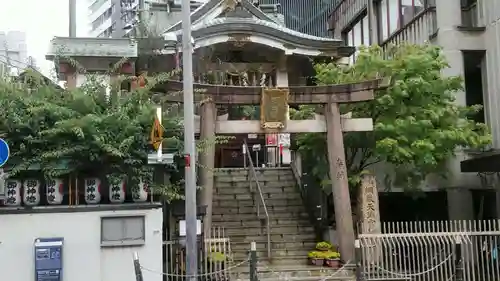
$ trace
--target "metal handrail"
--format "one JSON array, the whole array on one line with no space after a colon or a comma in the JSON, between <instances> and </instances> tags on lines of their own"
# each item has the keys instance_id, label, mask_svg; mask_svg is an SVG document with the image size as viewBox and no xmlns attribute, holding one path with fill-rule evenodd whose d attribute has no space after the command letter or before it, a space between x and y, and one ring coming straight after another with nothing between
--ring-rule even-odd
<instances>
[{"instance_id":1,"label":"metal handrail","mask_svg":"<svg viewBox=\"0 0 500 281\"><path fill-rule=\"evenodd\" d=\"M249 171L251 172L253 179L256 185L266 218L267 245L267 254L269 261L271 258L271 246L270 219L267 207L264 198L263 194L262 189L259 182L254 165L246 140L244 140L243 148L245 153L244 152L244 156L248 161ZM257 216L261 217L260 216L260 204L257 205ZM246 165L246 160L245 163Z\"/></svg>"},{"instance_id":2,"label":"metal handrail","mask_svg":"<svg viewBox=\"0 0 500 281\"><path fill-rule=\"evenodd\" d=\"M290 163L290 167L296 183L296 186L301 196L303 204L308 214L309 218L311 222L314 226L317 237L320 238L323 236L325 226L328 220L324 211L328 208L324 203L322 195L323 193L321 186L319 192L315 186L308 185L309 179L306 177L307 173L303 173L303 168L301 163L301 159L297 156L299 153L295 151L292 154L292 162ZM320 201L311 199L311 193L315 194L315 198L319 198ZM300 165L300 171L297 165Z\"/></svg>"}]
</instances>

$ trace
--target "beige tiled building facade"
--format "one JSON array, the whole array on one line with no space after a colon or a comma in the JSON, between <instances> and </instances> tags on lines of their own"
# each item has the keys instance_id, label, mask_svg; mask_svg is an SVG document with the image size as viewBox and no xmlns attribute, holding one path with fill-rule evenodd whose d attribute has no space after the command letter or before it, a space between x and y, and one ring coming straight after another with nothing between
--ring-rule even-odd
<instances>
[{"instance_id":1,"label":"beige tiled building facade","mask_svg":"<svg viewBox=\"0 0 500 281\"><path fill-rule=\"evenodd\" d=\"M447 75L462 75L465 80L465 91L457 93L457 102L464 105L484 104L484 112L476 116L477 121L485 122L491 129L493 137L492 150L486 153L468 151L461 153L456 161L449 161L453 175L447 183L427 184L428 190L442 190L446 187L446 198L448 202L448 218L453 219L463 219L497 217L500 212L500 197L498 191L498 179L497 174L500 170L500 157L497 152L500 147L500 80L498 76L500 64L500 1L495 0L345 0L339 1L329 19L330 27L336 37L341 37L350 45L356 46L374 44L386 45L392 43L408 42L418 44L428 42L441 46L451 66L443 72ZM487 210L478 211L485 198L491 203ZM349 59L352 63L355 59L355 55Z\"/></svg>"}]
</instances>

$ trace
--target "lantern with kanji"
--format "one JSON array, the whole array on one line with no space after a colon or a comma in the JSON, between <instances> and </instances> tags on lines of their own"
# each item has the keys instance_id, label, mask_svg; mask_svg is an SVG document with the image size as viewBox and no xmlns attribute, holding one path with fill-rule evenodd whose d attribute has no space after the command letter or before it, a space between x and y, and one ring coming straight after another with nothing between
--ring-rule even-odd
<instances>
[{"instance_id":1,"label":"lantern with kanji","mask_svg":"<svg viewBox=\"0 0 500 281\"><path fill-rule=\"evenodd\" d=\"M23 201L25 205L30 206L35 206L39 204L40 202L40 181L36 179L28 179L23 182L24 192Z\"/></svg>"},{"instance_id":2,"label":"lantern with kanji","mask_svg":"<svg viewBox=\"0 0 500 281\"><path fill-rule=\"evenodd\" d=\"M126 183L125 178L118 183L116 184L110 184L109 187L109 198L111 203L123 203L125 199L125 194Z\"/></svg>"},{"instance_id":3,"label":"lantern with kanji","mask_svg":"<svg viewBox=\"0 0 500 281\"><path fill-rule=\"evenodd\" d=\"M100 203L101 199L101 180L98 178L86 178L84 188L85 186L85 200L87 204L96 204Z\"/></svg>"},{"instance_id":4,"label":"lantern with kanji","mask_svg":"<svg viewBox=\"0 0 500 281\"><path fill-rule=\"evenodd\" d=\"M63 180L59 178L55 178L57 179L50 179L46 181L46 196L48 204L53 205L57 205L61 204L63 200L63 196L64 184Z\"/></svg>"}]
</instances>

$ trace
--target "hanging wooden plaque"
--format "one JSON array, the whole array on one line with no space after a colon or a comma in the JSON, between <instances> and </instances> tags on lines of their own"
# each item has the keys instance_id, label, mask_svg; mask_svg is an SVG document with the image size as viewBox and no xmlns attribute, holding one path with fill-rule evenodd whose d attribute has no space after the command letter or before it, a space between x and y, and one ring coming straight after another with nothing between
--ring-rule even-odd
<instances>
[{"instance_id":1,"label":"hanging wooden plaque","mask_svg":"<svg viewBox=\"0 0 500 281\"><path fill-rule=\"evenodd\" d=\"M263 129L275 130L285 128L286 124L288 109L288 105L289 89L269 89L265 88L262 90L261 103L261 125Z\"/></svg>"}]
</instances>

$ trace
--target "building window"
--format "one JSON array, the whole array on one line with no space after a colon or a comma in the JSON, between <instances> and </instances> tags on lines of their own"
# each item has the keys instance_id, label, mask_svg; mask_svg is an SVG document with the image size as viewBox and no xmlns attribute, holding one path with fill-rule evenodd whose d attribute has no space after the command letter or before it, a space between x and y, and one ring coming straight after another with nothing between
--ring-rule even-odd
<instances>
[{"instance_id":1,"label":"building window","mask_svg":"<svg viewBox=\"0 0 500 281\"><path fill-rule=\"evenodd\" d=\"M145 242L145 216L133 216L121 217L101 217L101 246L105 247L108 246L126 246L143 245Z\"/></svg>"},{"instance_id":2,"label":"building window","mask_svg":"<svg viewBox=\"0 0 500 281\"><path fill-rule=\"evenodd\" d=\"M365 16L362 20L361 22L362 26L362 45L369 46L371 42L370 41L370 33L369 20L368 16Z\"/></svg>"},{"instance_id":3,"label":"building window","mask_svg":"<svg viewBox=\"0 0 500 281\"><path fill-rule=\"evenodd\" d=\"M108 1L106 0L98 0L91 4L91 6L89 8L91 12L92 13L93 13L99 9L102 5Z\"/></svg>"},{"instance_id":4,"label":"building window","mask_svg":"<svg viewBox=\"0 0 500 281\"><path fill-rule=\"evenodd\" d=\"M351 46L358 47L363 46L369 46L370 44L369 21L367 16L365 16L355 23L350 30L345 33L344 34L346 45ZM355 59L359 51L356 51L349 59L351 64L355 62Z\"/></svg>"},{"instance_id":5,"label":"building window","mask_svg":"<svg viewBox=\"0 0 500 281\"><path fill-rule=\"evenodd\" d=\"M380 36L381 42L385 41L389 36L409 23L421 12L426 8L425 0L380 0L378 10L379 18Z\"/></svg>"},{"instance_id":6,"label":"building window","mask_svg":"<svg viewBox=\"0 0 500 281\"><path fill-rule=\"evenodd\" d=\"M108 19L112 16L114 5L108 9L95 20L92 23L92 29L94 30L98 28Z\"/></svg>"},{"instance_id":7,"label":"building window","mask_svg":"<svg viewBox=\"0 0 500 281\"><path fill-rule=\"evenodd\" d=\"M424 1L422 0L401 0L401 9L402 25L404 26L410 22L417 15L424 10Z\"/></svg>"}]
</instances>

